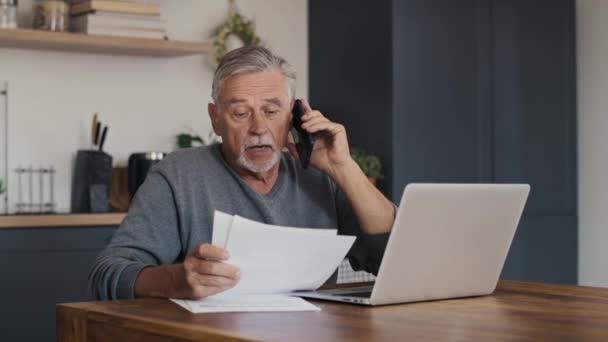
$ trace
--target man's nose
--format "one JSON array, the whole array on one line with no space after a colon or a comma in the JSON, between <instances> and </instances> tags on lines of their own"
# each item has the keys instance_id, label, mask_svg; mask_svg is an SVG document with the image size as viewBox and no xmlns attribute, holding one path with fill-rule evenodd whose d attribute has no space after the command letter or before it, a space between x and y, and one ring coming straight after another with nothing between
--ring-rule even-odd
<instances>
[{"instance_id":1,"label":"man's nose","mask_svg":"<svg viewBox=\"0 0 608 342\"><path fill-rule=\"evenodd\" d=\"M251 117L251 121L250 130L251 133L260 135L266 133L266 132L268 128L267 124L266 119L262 113L258 111L255 111Z\"/></svg>"}]
</instances>

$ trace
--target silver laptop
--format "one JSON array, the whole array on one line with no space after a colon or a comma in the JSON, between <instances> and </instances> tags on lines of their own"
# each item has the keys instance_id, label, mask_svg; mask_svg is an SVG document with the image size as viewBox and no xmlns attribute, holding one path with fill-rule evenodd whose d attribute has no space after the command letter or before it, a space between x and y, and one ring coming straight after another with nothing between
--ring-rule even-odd
<instances>
[{"instance_id":1,"label":"silver laptop","mask_svg":"<svg viewBox=\"0 0 608 342\"><path fill-rule=\"evenodd\" d=\"M492 293L495 289L531 187L526 184L410 184L405 188L379 271L373 287L346 288L295 293L297 296L367 305L379 305L484 295Z\"/></svg>"}]
</instances>

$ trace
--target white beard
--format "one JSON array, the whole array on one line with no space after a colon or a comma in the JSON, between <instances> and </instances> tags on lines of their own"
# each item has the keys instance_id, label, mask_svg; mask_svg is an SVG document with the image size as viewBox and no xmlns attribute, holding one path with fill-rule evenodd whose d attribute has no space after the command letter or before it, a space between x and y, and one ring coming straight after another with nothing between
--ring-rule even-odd
<instances>
[{"instance_id":1,"label":"white beard","mask_svg":"<svg viewBox=\"0 0 608 342\"><path fill-rule=\"evenodd\" d=\"M263 165L257 166L251 163L242 153L237 160L237 164L242 167L249 171L257 174L266 172L276 165L280 158L280 152L274 150L273 155L271 160Z\"/></svg>"},{"instance_id":2,"label":"white beard","mask_svg":"<svg viewBox=\"0 0 608 342\"><path fill-rule=\"evenodd\" d=\"M280 151L277 149L273 140L270 136L266 135L262 136L253 136L247 139L247 141L242 145L240 153L237 162L238 165L251 172L256 174L263 173L268 171L277 164L280 158ZM273 150L272 159L262 165L258 166L255 165L245 157L245 151L248 147L258 145L267 145L271 146Z\"/></svg>"}]
</instances>

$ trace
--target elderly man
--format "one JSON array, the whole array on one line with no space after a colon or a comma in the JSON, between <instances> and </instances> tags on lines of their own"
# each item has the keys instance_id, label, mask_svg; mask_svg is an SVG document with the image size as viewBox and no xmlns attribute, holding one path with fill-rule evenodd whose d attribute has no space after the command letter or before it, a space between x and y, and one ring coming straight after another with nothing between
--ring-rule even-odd
<instances>
[{"instance_id":1,"label":"elderly man","mask_svg":"<svg viewBox=\"0 0 608 342\"><path fill-rule=\"evenodd\" d=\"M213 103L208 104L208 110L215 133L223 139L221 144L177 151L153 167L137 193L127 216L109 244L99 255L89 277L91 288L98 299L118 299L149 296L179 298L201 298L215 294L235 286L240 276L238 267L230 264L229 251L210 244L215 209L270 224L325 229L339 229L339 233L359 236L347 256L354 268L377 272L395 214L395 206L373 186L350 156L345 127L329 120L304 101L303 129L317 137L308 169L303 169L294 157L297 153L294 145L287 142L295 91L295 75L285 60L260 47L244 47L227 53L215 73L212 92ZM286 146L292 154L281 152Z\"/></svg>"}]
</instances>

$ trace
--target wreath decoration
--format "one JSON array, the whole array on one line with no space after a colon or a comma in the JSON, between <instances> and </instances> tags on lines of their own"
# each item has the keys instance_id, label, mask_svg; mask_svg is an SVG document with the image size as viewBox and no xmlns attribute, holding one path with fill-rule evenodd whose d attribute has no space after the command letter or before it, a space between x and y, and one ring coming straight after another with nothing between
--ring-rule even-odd
<instances>
[{"instance_id":1,"label":"wreath decoration","mask_svg":"<svg viewBox=\"0 0 608 342\"><path fill-rule=\"evenodd\" d=\"M253 20L249 20L236 11L234 3L234 0L230 0L230 10L227 19L220 25L216 29L214 33L213 44L214 49L213 60L217 66L227 51L226 42L229 36L234 35L240 39L245 46L256 45L261 45L261 40L255 31L255 25Z\"/></svg>"}]
</instances>

